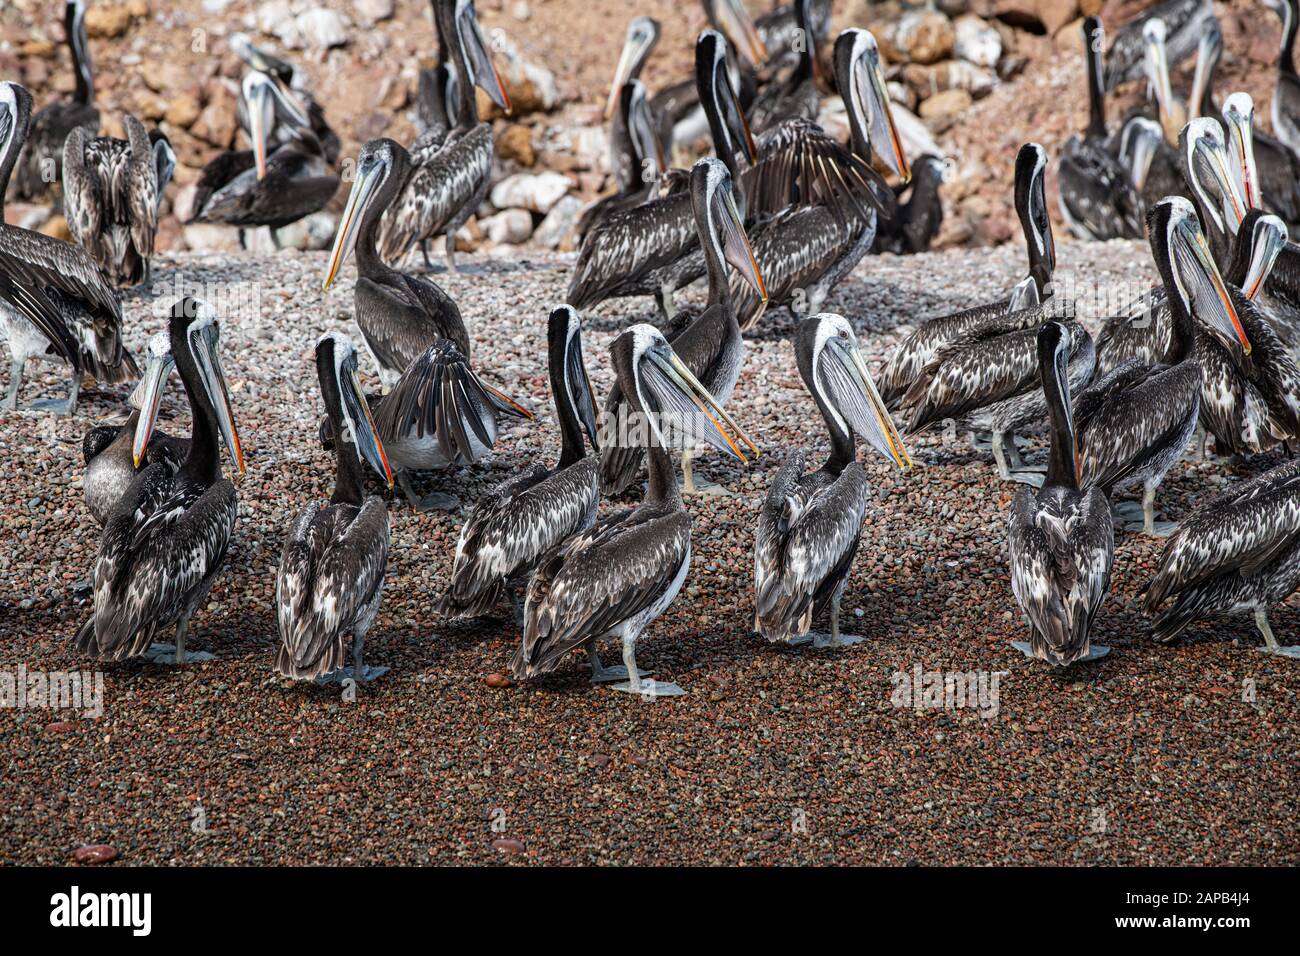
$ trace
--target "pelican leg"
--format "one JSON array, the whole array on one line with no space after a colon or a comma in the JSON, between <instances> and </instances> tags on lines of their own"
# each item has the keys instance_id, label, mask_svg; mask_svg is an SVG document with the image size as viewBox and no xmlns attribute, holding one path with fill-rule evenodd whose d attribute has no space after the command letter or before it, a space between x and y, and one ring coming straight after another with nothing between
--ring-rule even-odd
<instances>
[{"instance_id":1,"label":"pelican leg","mask_svg":"<svg viewBox=\"0 0 1300 956\"><path fill-rule=\"evenodd\" d=\"M681 492L686 495L732 496L732 492L720 485L705 479L697 483L694 478L693 471L693 453L687 449L682 452L682 463L683 479L681 485Z\"/></svg>"},{"instance_id":2,"label":"pelican leg","mask_svg":"<svg viewBox=\"0 0 1300 956\"><path fill-rule=\"evenodd\" d=\"M591 666L591 682L595 684L622 682L628 682L628 671L625 665L604 666L600 658L596 647L596 643L594 639L587 641L586 650L588 660ZM638 671L637 675L638 679L647 676L647 672Z\"/></svg>"},{"instance_id":3,"label":"pelican leg","mask_svg":"<svg viewBox=\"0 0 1300 956\"><path fill-rule=\"evenodd\" d=\"M428 249L428 239L422 239L419 244L425 267L427 271L435 271L435 268L429 256Z\"/></svg>"},{"instance_id":4,"label":"pelican leg","mask_svg":"<svg viewBox=\"0 0 1300 956\"><path fill-rule=\"evenodd\" d=\"M662 319L666 326L671 322L673 315L672 303L674 293L670 288L664 287L655 293L654 297L660 311Z\"/></svg>"},{"instance_id":5,"label":"pelican leg","mask_svg":"<svg viewBox=\"0 0 1300 956\"><path fill-rule=\"evenodd\" d=\"M0 406L8 410L17 410L17 397L22 381L25 361L17 356L11 356L10 369L10 381L8 390Z\"/></svg>"},{"instance_id":6,"label":"pelican leg","mask_svg":"<svg viewBox=\"0 0 1300 956\"><path fill-rule=\"evenodd\" d=\"M1257 608L1254 615L1255 623L1264 638L1266 647L1259 649L1263 652L1285 657L1300 658L1300 646L1285 646L1279 645L1272 632L1267 616L1267 610L1263 608Z\"/></svg>"},{"instance_id":7,"label":"pelican leg","mask_svg":"<svg viewBox=\"0 0 1300 956\"><path fill-rule=\"evenodd\" d=\"M647 699L659 697L681 696L687 693L675 683L660 682L652 679L643 679L642 672L637 668L634 653L635 644L638 634L625 632L622 638L623 658L625 668L629 676L626 682L608 685L614 690L641 695Z\"/></svg>"},{"instance_id":8,"label":"pelican leg","mask_svg":"<svg viewBox=\"0 0 1300 956\"><path fill-rule=\"evenodd\" d=\"M821 649L835 649L860 643L865 640L862 636L840 634L839 625L840 607L842 595L842 588L835 593L832 600L831 615L831 629L829 635L810 631L810 636L814 648Z\"/></svg>"},{"instance_id":9,"label":"pelican leg","mask_svg":"<svg viewBox=\"0 0 1300 956\"><path fill-rule=\"evenodd\" d=\"M278 238L278 231L275 229L268 229L273 246L276 250L280 250L282 247Z\"/></svg>"},{"instance_id":10,"label":"pelican leg","mask_svg":"<svg viewBox=\"0 0 1300 956\"><path fill-rule=\"evenodd\" d=\"M408 474L404 471L398 474L397 481L399 485L413 509L420 513L424 513L432 511L452 511L458 509L461 503L459 499L449 494L435 492L423 497L418 494L411 482Z\"/></svg>"},{"instance_id":11,"label":"pelican leg","mask_svg":"<svg viewBox=\"0 0 1300 956\"><path fill-rule=\"evenodd\" d=\"M1167 537L1177 531L1178 525L1173 522L1155 522L1154 517L1154 501L1156 485L1145 484L1143 495L1143 532L1149 536Z\"/></svg>"},{"instance_id":12,"label":"pelican leg","mask_svg":"<svg viewBox=\"0 0 1300 956\"><path fill-rule=\"evenodd\" d=\"M445 236L445 251L447 262L447 269L448 273L453 275L457 274L457 268L455 262L455 247L456 241L454 231L449 230Z\"/></svg>"},{"instance_id":13,"label":"pelican leg","mask_svg":"<svg viewBox=\"0 0 1300 956\"><path fill-rule=\"evenodd\" d=\"M142 656L153 663L181 665L188 663L198 663L214 659L214 654L207 652L187 652L185 645L190 615L186 613L177 624L176 633L176 641L175 645L155 644Z\"/></svg>"},{"instance_id":14,"label":"pelican leg","mask_svg":"<svg viewBox=\"0 0 1300 956\"><path fill-rule=\"evenodd\" d=\"M69 394L64 400L44 399L32 403L31 408L35 410L48 411L58 415L68 416L73 414L77 406L81 384L81 373L73 368L69 385Z\"/></svg>"},{"instance_id":15,"label":"pelican leg","mask_svg":"<svg viewBox=\"0 0 1300 956\"><path fill-rule=\"evenodd\" d=\"M389 672L389 666L368 666L364 664L364 631L354 631L353 638L352 664L337 669L316 679L318 686L336 683L342 684L346 680L351 679L359 683L371 682Z\"/></svg>"},{"instance_id":16,"label":"pelican leg","mask_svg":"<svg viewBox=\"0 0 1300 956\"><path fill-rule=\"evenodd\" d=\"M1041 488L1045 481L1045 473L1025 465L1015 444L1014 434L994 430L991 441L991 445L998 468L1000 478L1005 481L1014 481Z\"/></svg>"}]
</instances>

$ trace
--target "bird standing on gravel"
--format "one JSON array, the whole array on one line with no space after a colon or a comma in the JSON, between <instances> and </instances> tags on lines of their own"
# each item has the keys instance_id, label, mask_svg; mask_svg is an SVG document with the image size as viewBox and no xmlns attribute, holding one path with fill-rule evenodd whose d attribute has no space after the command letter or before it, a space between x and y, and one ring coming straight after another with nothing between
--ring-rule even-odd
<instances>
[{"instance_id":1,"label":"bird standing on gravel","mask_svg":"<svg viewBox=\"0 0 1300 956\"><path fill-rule=\"evenodd\" d=\"M313 679L369 681L387 672L388 668L367 667L363 662L364 638L378 613L389 548L389 524L386 506L381 497L363 495L363 459L392 486L392 473L358 378L356 354L350 341L343 335L327 332L316 345L317 374L327 414L333 428L336 460L335 490L327 506L313 500L299 513L286 538L276 582L277 620L281 642L274 660L277 673L296 680ZM343 668L350 637L353 651L352 667Z\"/></svg>"},{"instance_id":2,"label":"bird standing on gravel","mask_svg":"<svg viewBox=\"0 0 1300 956\"><path fill-rule=\"evenodd\" d=\"M548 346L550 385L561 433L561 452L554 468L538 462L479 499L461 531L448 587L438 607L442 613L458 619L486 615L505 594L511 599L519 626L523 624L522 590L526 588L529 576L547 551L595 522L599 500L598 457L587 453L583 437L584 429L595 451L599 451L594 405L582 353L580 319L575 309L562 305L551 313L548 325Z\"/></svg>"},{"instance_id":3,"label":"bird standing on gravel","mask_svg":"<svg viewBox=\"0 0 1300 956\"><path fill-rule=\"evenodd\" d=\"M405 176L400 193L385 211L378 235L378 248L385 262L398 265L413 246L445 233L448 272L455 273L455 233L473 215L487 193L492 170L494 151L491 123L480 121L475 94L476 87L482 88L499 108L510 114L510 100L496 70L476 17L473 0L435 0L434 7L440 37L448 39L458 101L454 125L447 133L440 146Z\"/></svg>"},{"instance_id":4,"label":"bird standing on gravel","mask_svg":"<svg viewBox=\"0 0 1300 956\"><path fill-rule=\"evenodd\" d=\"M0 338L6 340L11 355L9 388L0 408L14 410L28 358L68 365L70 370L69 393L64 401L45 400L31 406L69 415L76 409L83 372L90 372L101 384L133 381L138 375L137 367L122 346L122 313L119 299L86 251L68 242L3 222L4 192L27 133L32 100L25 88L13 83L0 83Z\"/></svg>"},{"instance_id":5,"label":"bird standing on gravel","mask_svg":"<svg viewBox=\"0 0 1300 956\"><path fill-rule=\"evenodd\" d=\"M691 554L691 520L678 490L674 468L666 447L665 427L681 427L742 461L748 461L738 442L758 452L654 326L636 324L618 337L609 348L616 379L638 419L648 430L650 479L645 498L637 508L623 510L574 535L553 550L538 567L528 587L522 644L511 665L517 679L530 679L554 670L572 650L585 649L591 662L593 681L618 680L625 674L600 664L596 644L604 638L621 640L626 679L612 688L649 697L676 696L685 692L675 684L645 680L635 664L635 643L645 628L673 602L687 577Z\"/></svg>"},{"instance_id":6,"label":"bird standing on gravel","mask_svg":"<svg viewBox=\"0 0 1300 956\"><path fill-rule=\"evenodd\" d=\"M869 491L866 473L856 459L855 440L858 436L900 468L911 468L911 460L872 380L849 322L843 316L826 313L806 318L794 336L799 372L823 416L830 436L831 454L821 468L805 475L808 449L795 450L777 474L760 513L755 545L755 630L770 642L801 643L811 639L816 647L837 647L863 640L839 633L840 602L859 544ZM809 633L814 618L830 606L830 636Z\"/></svg>"},{"instance_id":7,"label":"bird standing on gravel","mask_svg":"<svg viewBox=\"0 0 1300 956\"><path fill-rule=\"evenodd\" d=\"M1042 385L1051 423L1051 445L1046 481L1037 493L1023 488L1013 500L1008 539L1012 590L1029 623L1030 641L1012 643L1026 655L1058 666L1097 659L1109 652L1109 648L1089 643L1092 622L1108 591L1114 555L1114 531L1108 499L1099 487L1083 487L1067 372L1071 353L1071 332L1064 324L1048 320L1036 334Z\"/></svg>"},{"instance_id":8,"label":"bird standing on gravel","mask_svg":"<svg viewBox=\"0 0 1300 956\"><path fill-rule=\"evenodd\" d=\"M239 508L235 486L221 474L219 441L224 443L240 476L244 471L243 456L218 351L219 326L216 314L203 302L187 297L174 304L169 324L170 352L152 356L141 386L141 416L135 433L134 458L138 464L148 447L167 377L174 362L189 400L192 421L189 453L175 473L161 462L145 468L132 483L106 522L94 569L94 611L74 638L78 650L87 656L113 661L142 656L159 663L186 663L185 642L190 618L203 603L225 560ZM176 645L153 645L158 632L175 627ZM207 660L213 655L203 652L189 655L191 661Z\"/></svg>"}]
</instances>

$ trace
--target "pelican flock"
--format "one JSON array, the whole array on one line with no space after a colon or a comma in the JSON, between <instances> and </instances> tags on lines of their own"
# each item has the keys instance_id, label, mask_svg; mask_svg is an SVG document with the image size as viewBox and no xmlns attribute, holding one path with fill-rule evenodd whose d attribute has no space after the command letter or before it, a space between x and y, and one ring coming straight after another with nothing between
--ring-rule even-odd
<instances>
[{"instance_id":1,"label":"pelican flock","mask_svg":"<svg viewBox=\"0 0 1300 956\"><path fill-rule=\"evenodd\" d=\"M631 16L607 93L591 109L608 123L613 190L582 213L559 302L518 304L534 367L505 369L490 342L506 317L464 310L452 292L500 278L456 267L457 232L478 213L493 181L498 127L480 115L479 92L508 116L512 100L472 0L432 0L437 65L419 73L414 142L374 135L349 156L301 67L233 32L227 41L241 63L233 118L246 144L216 153L193 182L192 221L277 231L328 207L342 212L314 299L323 319L341 309L357 327L360 351L338 329L299 330L298 373L314 371L324 414L309 433L334 460L329 499L261 502L283 518L269 670L292 681L368 683L390 670L366 663L366 638L386 638L385 581L430 558L397 540L438 520L459 525L435 613L500 631L511 648L502 666L518 682L564 681L575 653L586 658L591 683L651 699L679 697L687 688L638 669L637 644L690 588L700 493L726 494L749 519L724 531L753 558L752 592L735 596L756 651L795 655L845 649L864 640L840 630L866 523L886 520L890 504L879 476L894 468L923 497L930 465L960 431L991 456L1006 487L1006 603L1024 612L1023 654L1057 668L1099 662L1110 649L1092 640L1112 586L1139 546L1158 550L1139 602L1155 643L1173 642L1199 619L1250 613L1269 654L1300 657L1274 634L1269 616L1300 584L1300 468L1260 460L1300 450L1300 186L1300 82L1295 71L1296 0L1264 0L1280 22L1281 46L1267 109L1240 89L1214 96L1224 39L1208 0L1165 0L1116 32L1108 50L1100 17L1082 20L1088 126L1062 143L1025 142L1004 157L1028 260L1024 278L985 304L922 313L873 368L869 308L828 310L849 275L927 246L942 225L946 158L908 153L895 85L872 32L852 25L832 37L830 0L796 0L754 20L741 0L705 0L690 78L653 90L643 76L664 35L654 18ZM237 361L246 331L203 296L184 294L166 310L165 330L146 336L118 289L153 286L160 210L179 164L169 135L126 114L120 136L101 135L82 0L65 4L73 93L36 111L25 87L0 81L0 200L43 198L53 163L71 241L0 223L0 331L11 356L5 414L74 413L84 378L109 391L122 412L84 432L81 491L100 532L88 617L71 638L77 653L101 660L197 664L217 654L188 648L189 630L237 544L244 453L223 353ZM1126 238L1159 279L1097 321L1059 281L1053 205L1085 282L1108 281L1090 272L1086 242ZM764 408L746 371L747 341L790 338L784 372L805 389L799 443L763 455L741 426ZM1157 521L1157 492L1194 445L1210 471L1209 446L1237 472L1175 521ZM708 450L746 465L777 459L761 493L703 480L695 463ZM67 369L67 397L19 408L24 368L31 359ZM549 381L558 452L546 457L546 423L495 380ZM166 435L156 426L175 372L190 411L189 437ZM1147 98L1111 124L1106 98L1131 81L1145 81ZM494 453L512 428L539 452L520 468ZM1176 98L1169 70L1196 55L1187 103ZM443 238L448 273L434 282L427 244ZM919 285L960 285L967 276L916 271ZM471 469L500 471L485 493L463 479ZM825 119L830 100L843 105L844 135ZM674 299L702 279L702 304ZM515 627L492 622L500 605L512 608ZM146 360L142 375L123 338Z\"/></svg>"}]
</instances>

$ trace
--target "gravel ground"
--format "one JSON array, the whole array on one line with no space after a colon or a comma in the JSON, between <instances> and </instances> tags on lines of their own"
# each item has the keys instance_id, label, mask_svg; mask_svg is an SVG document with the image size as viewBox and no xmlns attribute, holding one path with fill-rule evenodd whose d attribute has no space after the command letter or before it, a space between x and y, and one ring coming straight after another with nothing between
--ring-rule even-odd
<instances>
[{"instance_id":1,"label":"gravel ground","mask_svg":"<svg viewBox=\"0 0 1300 956\"><path fill-rule=\"evenodd\" d=\"M869 639L838 653L772 648L751 635L753 529L760 500L790 446L826 446L823 425L793 366L786 319L774 315L751 345L731 409L767 454L749 469L707 457L700 470L741 492L736 498L691 500L695 560L684 593L644 635L637 660L689 694L655 703L590 687L578 659L534 686L496 687L516 637L508 607L475 624L446 624L430 610L448 569L462 515L416 515L398 499L392 503L393 548L383 603L366 658L394 669L350 704L335 689L291 685L272 674L274 577L284 527L307 501L331 488L333 462L315 446L320 405L310 353L320 330L350 328L352 266L328 295L318 293L323 254L163 259L155 273L163 292L130 297L127 344L138 353L179 281L210 283L209 299L255 286L262 305L223 324L223 353L248 462L230 565L191 627L192 646L216 652L217 660L176 670L137 662L104 667L105 715L96 721L40 710L0 710L0 861L61 864L81 845L110 844L122 863L491 863L1228 864L1300 862L1295 816L1297 664L1264 656L1247 618L1198 625L1174 647L1154 646L1134 597L1153 571L1159 545L1129 534L1119 540L1113 585L1094 638L1115 647L1108 659L1057 674L1007 646L1024 635L1003 556L1007 510L1015 488L997 482L990 460L938 435L913 443L920 469L905 476L872 462L877 497L846 594L847 627ZM0 430L0 621L2 669L57 670L81 667L67 640L89 609L72 587L90 569L99 534L82 501L80 439L92 421L119 415L126 387L86 394L75 420L11 413ZM439 278L460 303L475 340L475 366L540 412L537 422L506 431L492 459L434 484L468 500L557 444L543 362L546 310L567 287L567 260L464 257L475 273ZM851 315L876 360L917 320L1000 294L1023 270L1018 248L869 259L827 305ZM925 671L1002 671L999 713L988 720L974 710L894 707L892 674ZM1215 487L1276 462L1275 456L1237 467L1220 460L1177 465L1156 504L1175 520ZM1141 244L1061 245L1063 269L1089 264L1109 281L1140 281L1154 272ZM629 320L650 318L648 299L609 304L587 318L587 359L598 395L610 385L606 344ZM185 433L184 395L171 389L161 427ZM1278 634L1295 638L1300 616L1292 605L1274 614ZM34 375L22 398L64 388L54 373Z\"/></svg>"}]
</instances>

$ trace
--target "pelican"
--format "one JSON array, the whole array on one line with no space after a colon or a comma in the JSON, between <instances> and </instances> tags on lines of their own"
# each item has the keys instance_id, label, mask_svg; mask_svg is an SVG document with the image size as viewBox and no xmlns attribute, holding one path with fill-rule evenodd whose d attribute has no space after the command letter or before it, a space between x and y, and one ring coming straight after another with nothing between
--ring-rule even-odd
<instances>
[{"instance_id":1,"label":"pelican","mask_svg":"<svg viewBox=\"0 0 1300 956\"><path fill-rule=\"evenodd\" d=\"M1012 591L1028 622L1031 640L1013 644L1028 656L1059 666L1102 658L1110 648L1090 643L1090 626L1108 591L1114 555L1114 531L1108 499L1099 486L1081 486L1079 451L1072 414L1068 369L1072 349L1070 331L1061 322L1046 321L1036 335L1042 385L1051 423L1051 445L1047 475L1041 490L1022 489L1013 500L1008 535Z\"/></svg>"},{"instance_id":2,"label":"pelican","mask_svg":"<svg viewBox=\"0 0 1300 956\"><path fill-rule=\"evenodd\" d=\"M552 311L547 325L550 384L561 434L561 450L554 468L538 462L479 499L461 531L448 586L439 606L441 613L458 618L481 616L491 611L504 594L509 596L515 608L517 622L523 626L522 594L533 571L548 550L592 525L596 518L599 490L597 457L586 453L583 430L599 452L594 406L582 354L580 321L577 312L566 304Z\"/></svg>"},{"instance_id":3,"label":"pelican","mask_svg":"<svg viewBox=\"0 0 1300 956\"><path fill-rule=\"evenodd\" d=\"M859 437L901 469L911 468L911 461L872 380L849 322L842 315L823 313L802 321L795 336L795 350L800 374L820 410L830 436L831 453L820 469L806 473L807 448L796 449L778 472L760 512L755 542L755 630L770 642L796 644L811 640L817 648L859 643L863 639L839 633L840 603L858 546L870 494L866 473L856 457L855 440ZM830 607L830 636L809 633L814 618Z\"/></svg>"},{"instance_id":4,"label":"pelican","mask_svg":"<svg viewBox=\"0 0 1300 956\"><path fill-rule=\"evenodd\" d=\"M1085 389L1075 403L1075 419L1080 455L1080 475L1086 486L1099 486L1108 496L1120 487L1142 484L1144 529L1148 535L1167 531L1167 526L1156 529L1153 506L1155 491L1172 465L1181 457L1195 430L1201 406L1202 371L1197 348L1198 324L1243 363L1252 349L1230 294L1214 264L1192 204L1179 196L1159 201L1148 219L1149 240L1171 310L1174 345L1169 356L1171 365L1151 365L1135 358L1104 374Z\"/></svg>"},{"instance_id":5,"label":"pelican","mask_svg":"<svg viewBox=\"0 0 1300 956\"><path fill-rule=\"evenodd\" d=\"M1238 176L1238 183L1250 207L1260 206L1277 215L1292 229L1300 226L1300 157L1271 137L1253 128L1254 103L1248 92L1235 92L1224 101L1222 114L1227 134L1228 150Z\"/></svg>"},{"instance_id":6,"label":"pelican","mask_svg":"<svg viewBox=\"0 0 1300 956\"><path fill-rule=\"evenodd\" d=\"M128 115L123 119L127 140L108 137L89 138L83 128L73 129L65 142L63 164L64 214L74 239L93 256L105 278L120 287L148 283L159 211L165 190L176 167L176 156L166 135L159 130L147 131L134 116Z\"/></svg>"},{"instance_id":7,"label":"pelican","mask_svg":"<svg viewBox=\"0 0 1300 956\"><path fill-rule=\"evenodd\" d=\"M44 400L31 406L69 415L75 410L83 373L89 373L100 383L123 383L138 378L138 370L121 341L122 310L116 293L104 280L92 258L80 247L24 228L3 224L3 195L27 132L32 100L25 88L13 83L0 83L0 338L6 339L11 356L9 389L0 407L15 410L25 364L31 358L68 365L70 370L69 393L64 401Z\"/></svg>"},{"instance_id":8,"label":"pelican","mask_svg":"<svg viewBox=\"0 0 1300 956\"><path fill-rule=\"evenodd\" d=\"M665 176L668 172L665 157L656 137L643 83L634 79L625 84L619 94L618 111L610 130L611 147L610 156L616 183L616 192L596 201L583 212L576 229L579 241L616 211L634 208L660 195L666 195L674 188L666 183Z\"/></svg>"},{"instance_id":9,"label":"pelican","mask_svg":"<svg viewBox=\"0 0 1300 956\"><path fill-rule=\"evenodd\" d=\"M1282 22L1282 36L1278 63L1276 84L1271 102L1270 116L1273 134L1279 141L1294 152L1300 153L1300 78L1297 74L1294 58L1294 45L1300 13L1295 0L1264 0L1265 4L1279 16Z\"/></svg>"},{"instance_id":10,"label":"pelican","mask_svg":"<svg viewBox=\"0 0 1300 956\"><path fill-rule=\"evenodd\" d=\"M774 73L797 61L807 34L801 36L796 31L800 29L798 9L796 3L787 3L776 6L770 11L755 18L754 23L759 39L770 54L764 72ZM811 0L809 30L815 47L819 49L828 37L832 18L832 0Z\"/></svg>"},{"instance_id":11,"label":"pelican","mask_svg":"<svg viewBox=\"0 0 1300 956\"><path fill-rule=\"evenodd\" d=\"M171 436L154 428L142 458L137 459L134 450L136 433L140 420L143 391L142 387L131 398L132 409L126 421L117 425L108 424L93 426L83 437L82 447L85 466L82 483L84 496L90 513L101 526L105 524L116 505L142 470L151 465L160 464L173 474L189 454L189 440ZM148 365L172 365L170 338L167 333L159 333L150 339L148 350Z\"/></svg>"},{"instance_id":12,"label":"pelican","mask_svg":"<svg viewBox=\"0 0 1300 956\"><path fill-rule=\"evenodd\" d=\"M1073 135L1064 146L1058 169L1061 215L1074 237L1082 239L1104 239L1142 236L1140 201L1128 173L1107 149L1105 143L1107 137L1101 71L1101 50L1104 34L1100 18L1086 17L1083 25L1089 92L1090 122L1083 136Z\"/></svg>"},{"instance_id":13,"label":"pelican","mask_svg":"<svg viewBox=\"0 0 1300 956\"><path fill-rule=\"evenodd\" d=\"M706 308L696 316L689 313L677 314L678 332L670 339L675 352L720 405L726 403L732 394L743 361L744 347L732 293L727 280L728 263L766 300L766 288L736 205L731 177L725 165L714 158L699 159L692 171L689 193L709 280L709 296ZM606 444L600 466L602 489L608 494L619 494L636 479L645 446L641 438L629 444ZM726 493L715 483L694 481L691 452L688 447L683 452L684 493ZM606 402L607 421L623 423L629 412L628 397L616 383Z\"/></svg>"},{"instance_id":14,"label":"pelican","mask_svg":"<svg viewBox=\"0 0 1300 956\"><path fill-rule=\"evenodd\" d=\"M1144 610L1154 616L1153 637L1162 644L1174 640L1193 622L1213 615L1251 613L1265 643L1262 652L1294 658L1300 657L1300 646L1279 646L1268 620L1268 609L1290 595L1300 582L1300 461L1290 461L1241 483L1207 501L1188 518L1166 544L1155 575L1144 591ZM1175 601L1162 609L1170 597Z\"/></svg>"},{"instance_id":15,"label":"pelican","mask_svg":"<svg viewBox=\"0 0 1300 956\"><path fill-rule=\"evenodd\" d=\"M75 88L71 100L51 103L31 117L31 128L25 151L20 161L15 186L17 199L29 201L38 200L45 196L51 183L62 180L61 167L66 139L74 129L84 129L88 137L96 136L100 125L100 114L94 103L92 65L85 24L86 6L84 0L66 0L64 14L65 38L69 48L75 75Z\"/></svg>"},{"instance_id":16,"label":"pelican","mask_svg":"<svg viewBox=\"0 0 1300 956\"><path fill-rule=\"evenodd\" d=\"M278 674L297 680L315 679L369 681L389 671L387 667L367 667L363 661L364 638L375 619L381 599L389 546L389 524L386 506L379 496L364 494L361 462L366 460L392 487L393 477L358 377L355 350L346 336L328 332L319 339L315 348L317 373L326 412L335 434L335 489L327 505L314 500L300 511L286 537L276 581L276 602L280 644L273 663ZM352 645L352 667L343 667L350 637Z\"/></svg>"},{"instance_id":17,"label":"pelican","mask_svg":"<svg viewBox=\"0 0 1300 956\"><path fill-rule=\"evenodd\" d=\"M879 49L870 31L846 30L838 36L834 48L835 73L845 104L851 132L851 146L841 168L856 184L857 203L798 204L754 226L754 251L768 285L768 297L747 293L736 279L732 285L742 329L753 328L768 304L788 305L800 314L817 313L832 289L852 270L873 245L880 220L890 220L898 212L894 194L872 167L874 157L905 183L912 174L895 124L880 65ZM814 126L806 135L824 138L832 155L843 154L843 149ZM809 0L799 0L805 8Z\"/></svg>"},{"instance_id":18,"label":"pelican","mask_svg":"<svg viewBox=\"0 0 1300 956\"><path fill-rule=\"evenodd\" d=\"M942 158L929 154L920 157L913 166L908 202L899 202L894 220L879 222L872 250L877 252L884 251L899 254L913 254L928 251L932 242L942 227L943 211L940 189L946 178L946 163Z\"/></svg>"},{"instance_id":19,"label":"pelican","mask_svg":"<svg viewBox=\"0 0 1300 956\"><path fill-rule=\"evenodd\" d=\"M1176 127L1173 116L1174 102L1168 69L1166 45L1167 29L1163 20L1153 17L1144 23L1143 34L1146 51L1144 63L1148 87L1154 94L1156 109L1153 117L1141 111L1131 114L1121 128L1119 153L1121 161L1130 172L1130 177L1144 210L1168 195L1187 195L1187 185L1182 176L1179 152L1169 141L1168 137Z\"/></svg>"},{"instance_id":20,"label":"pelican","mask_svg":"<svg viewBox=\"0 0 1300 956\"><path fill-rule=\"evenodd\" d=\"M377 239L380 255L389 265L399 263L414 245L445 233L448 272L455 272L455 233L479 207L487 192L493 161L493 140L491 123L480 122L474 88L481 87L497 105L508 114L511 106L504 86L497 74L477 20L473 0L436 0L434 7L441 37L448 38L458 97L454 124L440 145L426 161L412 169L384 216Z\"/></svg>"},{"instance_id":21,"label":"pelican","mask_svg":"<svg viewBox=\"0 0 1300 956\"><path fill-rule=\"evenodd\" d=\"M327 121L322 108L307 87L304 73L289 62L273 55L252 43L248 35L238 32L231 35L228 42L231 49L254 70L268 76L274 81L280 99L286 100L291 104L294 114L306 117L304 125L308 125L319 142L328 165L337 165L341 144L338 136ZM241 97L237 102L237 119L242 129L252 140L253 122L248 101ZM287 139L283 126L268 130L268 140L278 146Z\"/></svg>"},{"instance_id":22,"label":"pelican","mask_svg":"<svg viewBox=\"0 0 1300 956\"><path fill-rule=\"evenodd\" d=\"M528 586L522 642L511 664L517 679L530 679L554 670L571 651L584 647L592 664L593 678L598 681L607 677L595 647L602 638L620 640L628 679L612 688L650 698L681 695L684 691L676 684L644 679L635 662L635 644L646 627L670 606L686 580L691 556L691 521L678 490L663 424L686 425L689 432L743 461L749 460L738 442L759 453L654 326L638 324L621 334L610 346L611 360L619 386L636 416L648 426L650 482L642 504L607 517L555 547L539 565Z\"/></svg>"},{"instance_id":23,"label":"pelican","mask_svg":"<svg viewBox=\"0 0 1300 956\"><path fill-rule=\"evenodd\" d=\"M607 120L615 118L622 91L627 84L640 81L640 77L645 65L658 43L661 33L659 20L646 16L636 16L629 22L624 42L604 108L603 117Z\"/></svg>"},{"instance_id":24,"label":"pelican","mask_svg":"<svg viewBox=\"0 0 1300 956\"><path fill-rule=\"evenodd\" d=\"M926 321L894 349L881 372L879 386L882 397L890 407L895 407L941 351L1017 330L1036 328L1044 318L1040 312L1026 311L1038 306L1052 295L1052 280L1055 267L1055 245L1046 201L1045 180L1047 153L1038 143L1026 143L1018 151L1015 164L1015 204L1024 235L1029 265L1028 275L1012 289L1007 298Z\"/></svg>"},{"instance_id":25,"label":"pelican","mask_svg":"<svg viewBox=\"0 0 1300 956\"><path fill-rule=\"evenodd\" d=\"M816 120L820 111L820 95L817 88L819 71L814 27L813 0L793 0L797 32L791 37L798 37L798 42L793 44L796 61L795 68L782 78L776 79L760 90L748 112L751 128L759 134L790 119L801 119L811 122Z\"/></svg>"},{"instance_id":26,"label":"pelican","mask_svg":"<svg viewBox=\"0 0 1300 956\"><path fill-rule=\"evenodd\" d=\"M299 106L286 96L268 75L253 70L243 78L242 93L250 117L252 150L225 152L204 167L194 201L193 222L225 223L239 227L242 242L244 229L265 226L270 228L272 240L278 245L277 230L323 208L339 189L340 177L328 170L323 147ZM268 146L276 140L281 144L270 151Z\"/></svg>"},{"instance_id":27,"label":"pelican","mask_svg":"<svg viewBox=\"0 0 1300 956\"><path fill-rule=\"evenodd\" d=\"M1217 23L1209 0L1165 0L1131 20L1118 30L1107 54L1103 92L1112 92L1122 83L1142 78L1144 53L1143 28L1152 19L1162 19L1168 28L1168 58L1170 64L1176 66L1195 51L1199 39L1212 23ZM1101 43L1095 49L1100 53Z\"/></svg>"},{"instance_id":28,"label":"pelican","mask_svg":"<svg viewBox=\"0 0 1300 956\"><path fill-rule=\"evenodd\" d=\"M92 614L74 638L79 653L113 662L140 656L159 662L185 664L187 627L222 567L238 516L236 487L221 474L219 441L224 443L240 476L244 471L244 460L218 352L219 322L207 304L188 297L174 304L169 325L170 351L160 358L155 352L142 381L141 414L135 434L134 457L138 464L148 447L166 378L174 362L190 402L192 422L189 453L175 474L160 463L145 468L125 492L105 524L94 571L94 609ZM154 637L174 627L176 645L153 645ZM191 661L209 660L213 655L203 652L189 655Z\"/></svg>"}]
</instances>

